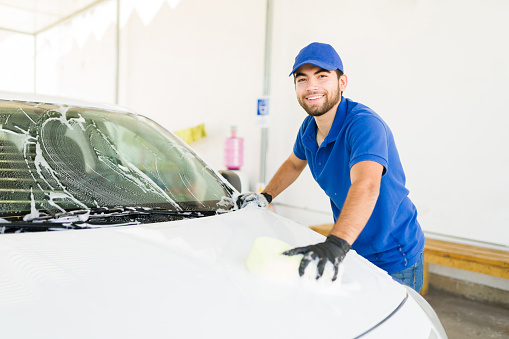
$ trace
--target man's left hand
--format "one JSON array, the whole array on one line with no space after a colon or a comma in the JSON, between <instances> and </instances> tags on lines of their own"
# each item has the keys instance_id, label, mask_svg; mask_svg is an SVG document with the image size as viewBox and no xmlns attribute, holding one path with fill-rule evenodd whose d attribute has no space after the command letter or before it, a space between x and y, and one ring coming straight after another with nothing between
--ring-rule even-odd
<instances>
[{"instance_id":1,"label":"man's left hand","mask_svg":"<svg viewBox=\"0 0 509 339\"><path fill-rule=\"evenodd\" d=\"M304 255L299 267L299 275L303 276L306 268L313 259L318 259L316 279L319 279L324 273L326 262L332 262L334 269L334 274L332 281L337 279L339 265L342 261L351 247L349 243L343 239L340 238L333 235L329 235L325 242L303 247L299 247L285 252L282 254L291 256L300 254Z\"/></svg>"},{"instance_id":2,"label":"man's left hand","mask_svg":"<svg viewBox=\"0 0 509 339\"><path fill-rule=\"evenodd\" d=\"M237 197L236 204L239 209L243 208L249 205L255 205L259 207L266 208L267 208L270 203L272 200L272 196L267 193L263 192L261 193L247 193L241 194Z\"/></svg>"}]
</instances>

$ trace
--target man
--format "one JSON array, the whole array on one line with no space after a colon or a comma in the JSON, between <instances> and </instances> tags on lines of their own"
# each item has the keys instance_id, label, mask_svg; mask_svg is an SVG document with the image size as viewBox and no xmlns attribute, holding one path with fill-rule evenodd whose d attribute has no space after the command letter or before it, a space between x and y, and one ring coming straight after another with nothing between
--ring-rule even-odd
<instances>
[{"instance_id":1,"label":"man","mask_svg":"<svg viewBox=\"0 0 509 339\"><path fill-rule=\"evenodd\" d=\"M309 165L313 177L330 198L335 224L325 242L291 250L283 253L287 255L304 254L298 272L302 276L310 262L317 262L317 279L321 277L328 261L334 266L333 281L337 278L338 266L351 248L404 284L413 288L419 292L422 284L424 236L417 219L417 210L408 197L408 191L405 187L405 177L391 131L384 121L370 108L343 97L342 93L347 88L348 78L344 75L342 60L331 45L319 43L312 43L300 51L296 58L292 71L298 101L308 115L300 127L292 154L282 165L261 194L243 194L236 200L240 208L252 199L261 206L266 205L297 179L305 167Z\"/></svg>"}]
</instances>

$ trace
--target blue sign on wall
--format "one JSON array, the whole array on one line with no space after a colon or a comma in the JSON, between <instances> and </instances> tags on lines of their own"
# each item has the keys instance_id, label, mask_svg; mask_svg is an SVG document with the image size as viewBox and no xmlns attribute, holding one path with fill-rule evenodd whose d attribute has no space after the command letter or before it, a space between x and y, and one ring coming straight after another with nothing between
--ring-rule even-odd
<instances>
[{"instance_id":1,"label":"blue sign on wall","mask_svg":"<svg viewBox=\"0 0 509 339\"><path fill-rule=\"evenodd\" d=\"M269 98L262 98L258 99L257 111L257 115L260 116L265 116L269 115Z\"/></svg>"}]
</instances>

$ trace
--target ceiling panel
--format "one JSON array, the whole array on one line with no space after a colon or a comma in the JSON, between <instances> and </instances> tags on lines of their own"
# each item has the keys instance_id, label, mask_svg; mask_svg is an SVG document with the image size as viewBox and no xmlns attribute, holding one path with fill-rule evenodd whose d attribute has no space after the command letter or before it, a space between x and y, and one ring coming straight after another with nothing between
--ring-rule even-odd
<instances>
[{"instance_id":1,"label":"ceiling panel","mask_svg":"<svg viewBox=\"0 0 509 339\"><path fill-rule=\"evenodd\" d=\"M82 10L104 1L105 0L0 0L0 29L29 34L35 34L44 30Z\"/></svg>"}]
</instances>

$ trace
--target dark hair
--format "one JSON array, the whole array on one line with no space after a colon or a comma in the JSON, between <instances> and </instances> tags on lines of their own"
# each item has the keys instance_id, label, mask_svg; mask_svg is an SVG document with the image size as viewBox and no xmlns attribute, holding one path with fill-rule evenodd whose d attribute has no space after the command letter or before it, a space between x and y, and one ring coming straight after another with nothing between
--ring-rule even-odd
<instances>
[{"instance_id":1,"label":"dark hair","mask_svg":"<svg viewBox=\"0 0 509 339\"><path fill-rule=\"evenodd\" d=\"M344 74L341 70L337 69L335 70L337 75L338 80L339 82L340 77ZM343 91L339 92L341 93L341 96L343 96Z\"/></svg>"}]
</instances>

